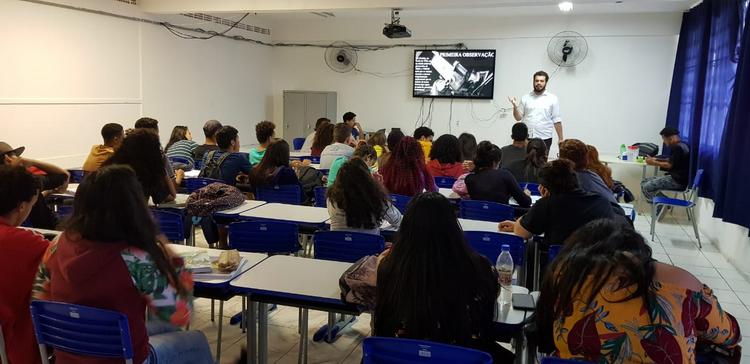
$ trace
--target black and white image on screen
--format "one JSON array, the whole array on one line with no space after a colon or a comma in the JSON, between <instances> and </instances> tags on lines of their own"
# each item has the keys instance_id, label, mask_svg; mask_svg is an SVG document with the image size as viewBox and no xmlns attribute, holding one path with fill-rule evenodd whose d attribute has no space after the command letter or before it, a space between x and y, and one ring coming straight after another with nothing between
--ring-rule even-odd
<instances>
[{"instance_id":1,"label":"black and white image on screen","mask_svg":"<svg viewBox=\"0 0 750 364\"><path fill-rule=\"evenodd\" d=\"M456 97L492 99L493 95L494 85L495 50L450 50L440 51L434 50L432 51L415 51L414 64L414 73L413 96L430 97Z\"/></svg>"}]
</instances>

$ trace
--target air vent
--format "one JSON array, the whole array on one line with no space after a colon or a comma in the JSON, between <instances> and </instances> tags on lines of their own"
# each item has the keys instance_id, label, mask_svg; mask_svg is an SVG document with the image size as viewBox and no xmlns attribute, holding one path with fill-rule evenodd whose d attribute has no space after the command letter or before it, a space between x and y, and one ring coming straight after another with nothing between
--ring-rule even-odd
<instances>
[{"instance_id":1,"label":"air vent","mask_svg":"<svg viewBox=\"0 0 750 364\"><path fill-rule=\"evenodd\" d=\"M181 15L195 19L206 21L209 21L214 23L229 26L231 26L236 22L229 19L214 16L209 14L201 13L183 13ZM234 27L248 31L266 35L270 35L270 29L255 26L246 24L241 22ZM134 2L136 0L130 0Z\"/></svg>"}]
</instances>

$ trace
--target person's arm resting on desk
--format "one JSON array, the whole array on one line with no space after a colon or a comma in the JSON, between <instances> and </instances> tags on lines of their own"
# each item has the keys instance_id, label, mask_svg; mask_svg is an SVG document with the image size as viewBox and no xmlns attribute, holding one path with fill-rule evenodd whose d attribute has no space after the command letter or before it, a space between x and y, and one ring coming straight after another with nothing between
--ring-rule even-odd
<instances>
[{"instance_id":1,"label":"person's arm resting on desk","mask_svg":"<svg viewBox=\"0 0 750 364\"><path fill-rule=\"evenodd\" d=\"M660 160L653 157L647 157L645 161L647 165L656 166L658 166L660 169L669 170L672 168L672 164L670 160Z\"/></svg>"}]
</instances>

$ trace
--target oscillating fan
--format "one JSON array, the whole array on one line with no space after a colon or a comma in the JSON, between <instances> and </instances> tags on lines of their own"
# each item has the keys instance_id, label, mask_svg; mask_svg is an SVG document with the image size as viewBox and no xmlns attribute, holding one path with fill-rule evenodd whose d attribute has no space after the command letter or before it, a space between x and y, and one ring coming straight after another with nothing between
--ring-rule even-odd
<instances>
[{"instance_id":1,"label":"oscillating fan","mask_svg":"<svg viewBox=\"0 0 750 364\"><path fill-rule=\"evenodd\" d=\"M572 31L564 31L557 34L551 38L548 44L547 50L550 60L560 67L571 67L579 64L586 58L588 51L588 45L586 39L579 33Z\"/></svg>"},{"instance_id":2,"label":"oscillating fan","mask_svg":"<svg viewBox=\"0 0 750 364\"><path fill-rule=\"evenodd\" d=\"M341 73L349 72L355 69L357 62L357 52L351 45L345 42L338 41L331 44L325 51L324 58L327 65L334 71Z\"/></svg>"}]
</instances>

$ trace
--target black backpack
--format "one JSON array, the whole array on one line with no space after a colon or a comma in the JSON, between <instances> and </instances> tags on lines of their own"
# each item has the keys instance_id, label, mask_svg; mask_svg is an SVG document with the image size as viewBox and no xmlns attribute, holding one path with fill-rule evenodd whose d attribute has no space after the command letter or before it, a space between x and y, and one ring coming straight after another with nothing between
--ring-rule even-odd
<instances>
[{"instance_id":1,"label":"black backpack","mask_svg":"<svg viewBox=\"0 0 750 364\"><path fill-rule=\"evenodd\" d=\"M637 146L639 149L639 156L648 157L653 157L657 155L659 150L659 148L656 144L652 143L636 143L631 146Z\"/></svg>"},{"instance_id":2,"label":"black backpack","mask_svg":"<svg viewBox=\"0 0 750 364\"><path fill-rule=\"evenodd\" d=\"M218 159L213 159L217 151L215 150L209 152L207 156L208 161L200 172L198 177L217 179L222 179L221 174L221 166L225 160L232 152L226 152Z\"/></svg>"},{"instance_id":3,"label":"black backpack","mask_svg":"<svg viewBox=\"0 0 750 364\"><path fill-rule=\"evenodd\" d=\"M302 189L303 199L305 203L309 203L312 199L314 195L314 189L319 186L323 186L323 174L318 170L314 168L308 166L304 166L299 168L299 176L298 178Z\"/></svg>"}]
</instances>

